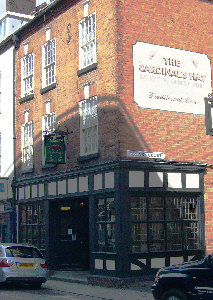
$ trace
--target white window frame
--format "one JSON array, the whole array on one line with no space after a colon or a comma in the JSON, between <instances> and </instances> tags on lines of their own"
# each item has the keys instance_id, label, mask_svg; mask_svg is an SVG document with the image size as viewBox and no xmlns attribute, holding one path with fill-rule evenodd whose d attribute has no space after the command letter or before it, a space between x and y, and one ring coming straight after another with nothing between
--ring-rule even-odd
<instances>
[{"instance_id":1,"label":"white window frame","mask_svg":"<svg viewBox=\"0 0 213 300\"><path fill-rule=\"evenodd\" d=\"M98 125L97 104L97 96L95 96L88 99L84 100L79 103L80 123L80 155L83 156L96 153L98 152Z\"/></svg>"},{"instance_id":2,"label":"white window frame","mask_svg":"<svg viewBox=\"0 0 213 300\"><path fill-rule=\"evenodd\" d=\"M83 18L79 23L79 69L82 69L97 62L96 49L96 12L94 12L89 15Z\"/></svg>"},{"instance_id":3,"label":"white window frame","mask_svg":"<svg viewBox=\"0 0 213 300\"><path fill-rule=\"evenodd\" d=\"M33 52L26 54L21 60L21 91L22 97L24 97L26 96L34 93L34 56Z\"/></svg>"},{"instance_id":4,"label":"white window frame","mask_svg":"<svg viewBox=\"0 0 213 300\"><path fill-rule=\"evenodd\" d=\"M49 40L44 44L42 46L42 87L44 88L52 84L56 83L56 39L55 37L50 40ZM48 51L46 51L48 46L52 47L54 44L54 47ZM47 53L49 53L51 54L49 58L47 57Z\"/></svg>"},{"instance_id":5,"label":"white window frame","mask_svg":"<svg viewBox=\"0 0 213 300\"><path fill-rule=\"evenodd\" d=\"M0 21L1 24L0 29L1 33L0 31L0 41L4 40L7 36L8 34L8 23L7 18L4 18L4 19Z\"/></svg>"},{"instance_id":6,"label":"white window frame","mask_svg":"<svg viewBox=\"0 0 213 300\"><path fill-rule=\"evenodd\" d=\"M56 111L52 111L54 112L48 113L42 116L42 165L45 165L45 150L44 139L45 135L52 133L56 130Z\"/></svg>"},{"instance_id":7,"label":"white window frame","mask_svg":"<svg viewBox=\"0 0 213 300\"><path fill-rule=\"evenodd\" d=\"M23 124L22 125L22 169L29 169L33 168L33 121L29 121Z\"/></svg>"}]
</instances>

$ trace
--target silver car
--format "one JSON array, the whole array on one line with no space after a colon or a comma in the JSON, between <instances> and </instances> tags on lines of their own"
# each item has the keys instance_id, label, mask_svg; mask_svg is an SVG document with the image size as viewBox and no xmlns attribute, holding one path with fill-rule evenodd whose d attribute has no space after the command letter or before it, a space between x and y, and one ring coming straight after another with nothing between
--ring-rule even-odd
<instances>
[{"instance_id":1,"label":"silver car","mask_svg":"<svg viewBox=\"0 0 213 300\"><path fill-rule=\"evenodd\" d=\"M42 283L46 282L48 275L48 270L46 262L43 256L40 251L36 247L28 245L20 244L0 243L0 282L18 282L30 284L32 287L39 288L41 287Z\"/></svg>"}]
</instances>

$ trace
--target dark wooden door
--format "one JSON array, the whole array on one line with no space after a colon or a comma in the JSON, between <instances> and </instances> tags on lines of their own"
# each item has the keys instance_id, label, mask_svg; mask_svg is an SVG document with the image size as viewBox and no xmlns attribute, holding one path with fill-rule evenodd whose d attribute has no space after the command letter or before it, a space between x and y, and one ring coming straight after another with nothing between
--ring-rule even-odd
<instances>
[{"instance_id":1,"label":"dark wooden door","mask_svg":"<svg viewBox=\"0 0 213 300\"><path fill-rule=\"evenodd\" d=\"M88 198L83 199L76 199L58 204L58 248L58 258L59 268L64 269L73 269L77 268L84 269L89 269L89 221L88 202Z\"/></svg>"}]
</instances>

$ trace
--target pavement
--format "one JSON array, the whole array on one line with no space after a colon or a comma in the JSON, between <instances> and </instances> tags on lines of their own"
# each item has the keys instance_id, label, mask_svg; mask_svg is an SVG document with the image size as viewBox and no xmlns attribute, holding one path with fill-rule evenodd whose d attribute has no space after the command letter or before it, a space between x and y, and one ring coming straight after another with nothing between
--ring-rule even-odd
<instances>
[{"instance_id":1,"label":"pavement","mask_svg":"<svg viewBox=\"0 0 213 300\"><path fill-rule=\"evenodd\" d=\"M72 271L58 271L50 270L49 273L49 279L52 280L56 280L60 281L77 283L84 284L86 285L91 284L91 281L92 280L88 280L91 275L89 271L76 270ZM122 280L121 280L116 283L113 279L108 281L107 287L121 288L134 289L140 288L140 289L144 287L150 288L154 281L154 276L145 276L134 282L130 282ZM94 286L95 285L99 285L106 286L106 285L99 283L101 284L96 284L92 283Z\"/></svg>"}]
</instances>

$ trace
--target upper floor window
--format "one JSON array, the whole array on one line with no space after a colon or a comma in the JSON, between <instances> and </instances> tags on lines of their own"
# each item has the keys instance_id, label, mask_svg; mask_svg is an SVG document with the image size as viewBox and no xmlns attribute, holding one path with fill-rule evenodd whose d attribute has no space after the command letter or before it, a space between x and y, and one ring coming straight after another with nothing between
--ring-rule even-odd
<instances>
[{"instance_id":1,"label":"upper floor window","mask_svg":"<svg viewBox=\"0 0 213 300\"><path fill-rule=\"evenodd\" d=\"M7 25L6 27L7 23L7 20L5 19L1 21L0 22L0 41L1 41L6 38L7 32Z\"/></svg>"},{"instance_id":2,"label":"upper floor window","mask_svg":"<svg viewBox=\"0 0 213 300\"><path fill-rule=\"evenodd\" d=\"M80 69L84 68L96 62L96 14L94 11L93 13L87 16L82 20L80 21L79 26L79 45L80 49L79 66Z\"/></svg>"},{"instance_id":3,"label":"upper floor window","mask_svg":"<svg viewBox=\"0 0 213 300\"><path fill-rule=\"evenodd\" d=\"M33 166L33 122L31 121L29 121L24 124L22 124L22 168L25 169L32 168Z\"/></svg>"},{"instance_id":4,"label":"upper floor window","mask_svg":"<svg viewBox=\"0 0 213 300\"><path fill-rule=\"evenodd\" d=\"M54 110L54 112L47 114L43 116L44 120L44 130L45 134L49 134L54 132L56 128L56 113Z\"/></svg>"},{"instance_id":5,"label":"upper floor window","mask_svg":"<svg viewBox=\"0 0 213 300\"><path fill-rule=\"evenodd\" d=\"M49 40L43 45L42 50L42 63L43 67L42 80L42 86L43 88L48 86L56 82L56 39L54 38L50 40Z\"/></svg>"},{"instance_id":6,"label":"upper floor window","mask_svg":"<svg viewBox=\"0 0 213 300\"><path fill-rule=\"evenodd\" d=\"M33 93L34 87L34 57L33 53L29 53L24 56L21 61L22 65L22 97L26 96Z\"/></svg>"},{"instance_id":7,"label":"upper floor window","mask_svg":"<svg viewBox=\"0 0 213 300\"><path fill-rule=\"evenodd\" d=\"M49 105L51 103L46 103L46 113L42 118L42 132L43 130L42 138L42 163L44 166L45 162L45 150L44 139L45 135L48 135L52 133L56 130L56 111L52 112L50 112L48 111Z\"/></svg>"},{"instance_id":8,"label":"upper floor window","mask_svg":"<svg viewBox=\"0 0 213 300\"><path fill-rule=\"evenodd\" d=\"M97 97L95 96L80 102L80 151L80 155L86 155L90 154L97 153L98 149L98 129L97 108Z\"/></svg>"}]
</instances>

